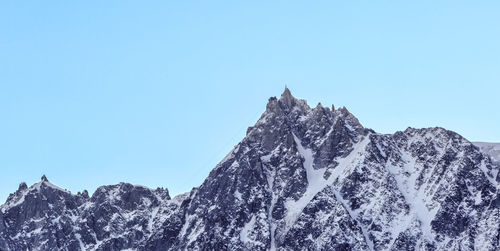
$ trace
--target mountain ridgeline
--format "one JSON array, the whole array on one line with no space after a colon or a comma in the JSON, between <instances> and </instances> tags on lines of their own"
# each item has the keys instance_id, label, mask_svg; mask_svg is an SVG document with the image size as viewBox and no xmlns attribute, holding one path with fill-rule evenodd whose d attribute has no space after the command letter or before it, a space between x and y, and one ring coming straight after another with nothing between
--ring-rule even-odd
<instances>
[{"instance_id":1,"label":"mountain ridgeline","mask_svg":"<svg viewBox=\"0 0 500 251\"><path fill-rule=\"evenodd\" d=\"M500 229L499 164L489 155L457 133L440 128L408 129L391 134L381 134L362 126L356 117L345 108L324 107L320 104L311 109L304 100L294 98L287 88L280 98L270 98L265 111L255 125L248 128L246 137L212 170L202 185L189 192L171 198L167 189L152 189L125 183L99 187L91 197L85 192L73 194L50 183L46 177L29 187L23 182L0 208L0 250L461 250L500 250Z\"/></svg>"}]
</instances>

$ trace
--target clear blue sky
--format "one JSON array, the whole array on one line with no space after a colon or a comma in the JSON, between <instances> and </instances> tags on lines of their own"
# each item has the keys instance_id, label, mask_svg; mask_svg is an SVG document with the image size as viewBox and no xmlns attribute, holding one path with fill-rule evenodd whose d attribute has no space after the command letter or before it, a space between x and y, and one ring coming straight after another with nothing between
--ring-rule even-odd
<instances>
[{"instance_id":1,"label":"clear blue sky","mask_svg":"<svg viewBox=\"0 0 500 251\"><path fill-rule=\"evenodd\" d=\"M1 1L0 10L0 201L4 200L23 181L32 184L44 173L54 183L75 192L85 189L92 193L98 185L113 184L122 181L154 187L168 187L173 195L186 191L201 183L208 173L244 135L247 127L253 124L264 110L268 97L280 95L286 83L295 96L307 99L312 106L321 101L325 105L346 106L367 126L383 133L391 133L409 127L440 126L454 130L471 140L500 142L500 7L497 1L391 1L272 1L110 1Z\"/></svg>"}]
</instances>

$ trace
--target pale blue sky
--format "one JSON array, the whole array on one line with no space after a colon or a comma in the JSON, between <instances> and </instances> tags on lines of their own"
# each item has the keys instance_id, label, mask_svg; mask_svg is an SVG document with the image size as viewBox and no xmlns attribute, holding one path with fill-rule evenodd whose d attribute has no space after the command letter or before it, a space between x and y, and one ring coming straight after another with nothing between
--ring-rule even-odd
<instances>
[{"instance_id":1,"label":"pale blue sky","mask_svg":"<svg viewBox=\"0 0 500 251\"><path fill-rule=\"evenodd\" d=\"M152 187L163 186L176 195L200 184L209 172L244 135L247 127L253 124L264 110L268 97L280 95L286 83L295 96L307 99L312 106L320 101L325 105L347 106L365 126L386 134L409 127L442 126L456 131L472 140L500 142L500 14L499 1L365 1L314 1L88 1L1 1L0 9L0 201L15 190L21 181L36 182L45 173L53 183L76 192L86 188L92 193L97 186L123 181Z\"/></svg>"}]
</instances>

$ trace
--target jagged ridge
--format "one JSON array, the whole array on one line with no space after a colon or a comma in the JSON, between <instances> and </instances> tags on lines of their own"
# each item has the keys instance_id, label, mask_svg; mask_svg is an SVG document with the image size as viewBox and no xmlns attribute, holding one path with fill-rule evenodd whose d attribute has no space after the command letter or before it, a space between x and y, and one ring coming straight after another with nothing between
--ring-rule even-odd
<instances>
[{"instance_id":1,"label":"jagged ridge","mask_svg":"<svg viewBox=\"0 0 500 251\"><path fill-rule=\"evenodd\" d=\"M379 134L362 126L357 119L345 108L324 107L320 104L311 109L304 100L295 99L287 88L279 99L270 98L265 111L256 124L248 129L246 137L215 167L203 184L187 193L171 199L166 189L150 189L123 183L117 185L100 187L90 198L86 192L74 195L51 184L46 178L28 188L25 183L15 192L0 209L0 250L180 250L392 250L496 250L500 247L499 185L498 166L477 147L456 133L441 128L409 129L390 135Z\"/></svg>"}]
</instances>

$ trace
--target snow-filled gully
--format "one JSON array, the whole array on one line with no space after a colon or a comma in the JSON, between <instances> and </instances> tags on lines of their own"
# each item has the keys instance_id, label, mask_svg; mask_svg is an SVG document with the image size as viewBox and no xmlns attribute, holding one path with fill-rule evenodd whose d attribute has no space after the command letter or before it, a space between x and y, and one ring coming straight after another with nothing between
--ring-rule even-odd
<instances>
[{"instance_id":1,"label":"snow-filled gully","mask_svg":"<svg viewBox=\"0 0 500 251\"><path fill-rule=\"evenodd\" d=\"M353 166L355 162L361 160L358 157L362 156L362 152L366 147L370 140L368 135L361 141L354 146L354 148L349 155L344 158L337 160L338 164L336 168L332 172L328 179L323 179L326 169L314 169L314 157L311 149L308 149L303 146L301 141L294 133L293 136L299 153L304 160L303 165L306 171L308 185L305 192L299 200L289 200L285 203L286 211L285 222L286 226L284 235L286 234L296 221L304 209L314 197L318 193L331 184L338 178L345 174L349 167ZM373 244L366 233L365 229L362 230L368 246L373 250ZM341 202L349 213L351 215L351 210L344 204ZM354 215L350 216L357 221Z\"/></svg>"}]
</instances>

